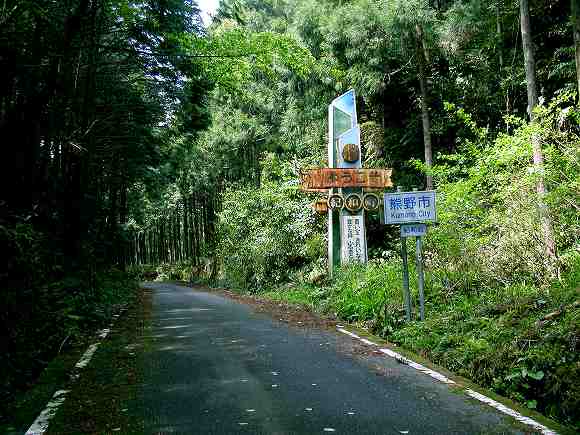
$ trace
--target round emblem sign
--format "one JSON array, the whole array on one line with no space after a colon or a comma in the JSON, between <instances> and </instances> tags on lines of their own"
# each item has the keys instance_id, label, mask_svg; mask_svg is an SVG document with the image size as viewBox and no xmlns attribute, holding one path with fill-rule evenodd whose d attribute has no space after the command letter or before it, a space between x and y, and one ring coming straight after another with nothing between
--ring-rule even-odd
<instances>
[{"instance_id":1,"label":"round emblem sign","mask_svg":"<svg viewBox=\"0 0 580 435\"><path fill-rule=\"evenodd\" d=\"M316 201L313 206L315 211L320 214L324 214L328 211L327 202L325 199L320 199Z\"/></svg>"},{"instance_id":2,"label":"round emblem sign","mask_svg":"<svg viewBox=\"0 0 580 435\"><path fill-rule=\"evenodd\" d=\"M353 212L355 212L361 210L362 206L362 199L360 195L356 194L352 193L354 194L349 194L345 199L345 207L348 211Z\"/></svg>"},{"instance_id":3,"label":"round emblem sign","mask_svg":"<svg viewBox=\"0 0 580 435\"><path fill-rule=\"evenodd\" d=\"M379 196L373 193L368 193L364 195L363 200L363 206L365 210L370 211L376 211L379 209L380 201Z\"/></svg>"},{"instance_id":4,"label":"round emblem sign","mask_svg":"<svg viewBox=\"0 0 580 435\"><path fill-rule=\"evenodd\" d=\"M337 194L333 194L329 196L328 201L328 207L332 210L339 210L343 208L344 204L344 199L341 195Z\"/></svg>"},{"instance_id":5,"label":"round emblem sign","mask_svg":"<svg viewBox=\"0 0 580 435\"><path fill-rule=\"evenodd\" d=\"M354 144L345 144L342 153L343 158L346 162L353 163L357 162L360 158L360 153L358 145Z\"/></svg>"}]
</instances>

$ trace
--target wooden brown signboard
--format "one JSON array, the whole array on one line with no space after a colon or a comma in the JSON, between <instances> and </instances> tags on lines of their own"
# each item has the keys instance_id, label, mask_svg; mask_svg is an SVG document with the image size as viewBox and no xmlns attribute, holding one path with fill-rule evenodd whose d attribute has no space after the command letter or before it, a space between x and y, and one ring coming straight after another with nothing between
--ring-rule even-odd
<instances>
[{"instance_id":1,"label":"wooden brown signboard","mask_svg":"<svg viewBox=\"0 0 580 435\"><path fill-rule=\"evenodd\" d=\"M356 187L380 189L393 186L390 177L393 169L362 169L328 168L320 168L318 169L311 169L301 174L301 188L306 191L317 191L323 189L335 188Z\"/></svg>"}]
</instances>

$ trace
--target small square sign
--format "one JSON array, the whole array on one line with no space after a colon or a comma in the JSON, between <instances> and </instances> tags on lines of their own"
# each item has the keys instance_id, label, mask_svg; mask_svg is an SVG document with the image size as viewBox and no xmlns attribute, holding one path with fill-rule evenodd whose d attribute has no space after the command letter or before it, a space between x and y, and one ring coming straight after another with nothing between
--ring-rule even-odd
<instances>
[{"instance_id":1,"label":"small square sign","mask_svg":"<svg viewBox=\"0 0 580 435\"><path fill-rule=\"evenodd\" d=\"M401 237L420 237L425 235L427 231L427 224L405 224L401 226Z\"/></svg>"}]
</instances>

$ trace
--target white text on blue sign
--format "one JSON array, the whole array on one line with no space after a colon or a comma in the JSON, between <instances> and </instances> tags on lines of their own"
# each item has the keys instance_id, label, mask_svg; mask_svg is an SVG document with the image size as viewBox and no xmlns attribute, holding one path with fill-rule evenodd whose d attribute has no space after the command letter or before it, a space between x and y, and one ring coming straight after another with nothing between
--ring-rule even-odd
<instances>
[{"instance_id":1,"label":"white text on blue sign","mask_svg":"<svg viewBox=\"0 0 580 435\"><path fill-rule=\"evenodd\" d=\"M405 224L401 226L401 237L420 237L425 235L427 231L427 225L423 224Z\"/></svg>"}]
</instances>

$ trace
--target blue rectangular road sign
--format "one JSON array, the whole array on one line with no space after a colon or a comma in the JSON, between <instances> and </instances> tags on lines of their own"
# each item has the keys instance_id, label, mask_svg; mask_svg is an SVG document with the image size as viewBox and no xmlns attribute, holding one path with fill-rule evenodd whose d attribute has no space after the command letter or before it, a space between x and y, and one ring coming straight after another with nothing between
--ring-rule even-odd
<instances>
[{"instance_id":1,"label":"blue rectangular road sign","mask_svg":"<svg viewBox=\"0 0 580 435\"><path fill-rule=\"evenodd\" d=\"M399 224L428 222L434 222L437 220L436 211L436 196L435 191L415 191L409 192L384 193L384 215L386 224Z\"/></svg>"},{"instance_id":2,"label":"blue rectangular road sign","mask_svg":"<svg viewBox=\"0 0 580 435\"><path fill-rule=\"evenodd\" d=\"M425 235L427 231L427 224L405 224L401 226L401 237L420 237Z\"/></svg>"}]
</instances>

